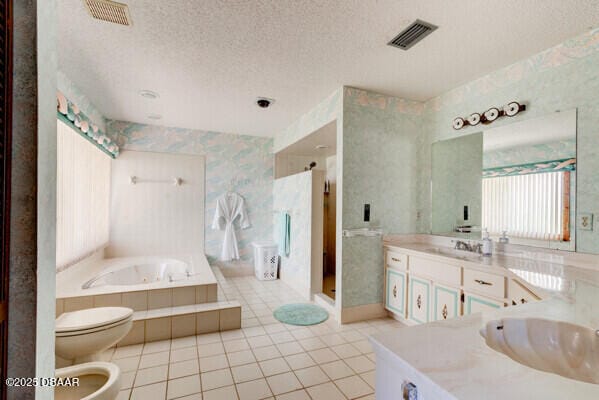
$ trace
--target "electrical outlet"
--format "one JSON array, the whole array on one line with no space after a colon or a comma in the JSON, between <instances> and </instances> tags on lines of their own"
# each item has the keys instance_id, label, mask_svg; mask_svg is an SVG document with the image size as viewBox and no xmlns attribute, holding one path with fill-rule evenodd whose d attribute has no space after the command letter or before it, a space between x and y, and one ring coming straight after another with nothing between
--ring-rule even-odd
<instances>
[{"instance_id":1,"label":"electrical outlet","mask_svg":"<svg viewBox=\"0 0 599 400\"><path fill-rule=\"evenodd\" d=\"M578 221L577 225L578 229L583 230L592 231L593 229L593 214L591 213L578 213Z\"/></svg>"}]
</instances>

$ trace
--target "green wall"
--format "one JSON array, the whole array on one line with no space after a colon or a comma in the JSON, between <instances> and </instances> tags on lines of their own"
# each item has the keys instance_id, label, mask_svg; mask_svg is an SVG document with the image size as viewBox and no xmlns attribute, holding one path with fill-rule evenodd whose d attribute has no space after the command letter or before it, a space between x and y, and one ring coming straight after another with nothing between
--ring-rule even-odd
<instances>
[{"instance_id":1,"label":"green wall","mask_svg":"<svg viewBox=\"0 0 599 400\"><path fill-rule=\"evenodd\" d=\"M437 142L432 145L432 233L452 233L456 225L472 225L480 227L482 214L482 181L483 149L483 133L477 133L453 139ZM463 210L464 206L468 206L469 212L469 219L465 222Z\"/></svg>"}]
</instances>

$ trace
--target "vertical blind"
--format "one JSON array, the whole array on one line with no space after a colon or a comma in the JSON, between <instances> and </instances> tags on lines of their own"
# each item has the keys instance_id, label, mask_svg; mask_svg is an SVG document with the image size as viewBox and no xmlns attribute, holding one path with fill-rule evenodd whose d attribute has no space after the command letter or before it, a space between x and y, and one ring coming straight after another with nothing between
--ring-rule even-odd
<instances>
[{"instance_id":1,"label":"vertical blind","mask_svg":"<svg viewBox=\"0 0 599 400\"><path fill-rule=\"evenodd\" d=\"M101 151L63 122L58 119L57 124L58 146L57 159L57 267L62 267L78 260L107 244L109 235L109 208L110 192L111 160L109 156Z\"/></svg>"},{"instance_id":2,"label":"vertical blind","mask_svg":"<svg viewBox=\"0 0 599 400\"><path fill-rule=\"evenodd\" d=\"M497 177L483 179L482 208L482 227L488 229L491 234L499 234L503 231L508 231L510 236L532 239L547 240L564 240L563 218L564 208L564 177L565 171L553 172Z\"/></svg>"}]
</instances>

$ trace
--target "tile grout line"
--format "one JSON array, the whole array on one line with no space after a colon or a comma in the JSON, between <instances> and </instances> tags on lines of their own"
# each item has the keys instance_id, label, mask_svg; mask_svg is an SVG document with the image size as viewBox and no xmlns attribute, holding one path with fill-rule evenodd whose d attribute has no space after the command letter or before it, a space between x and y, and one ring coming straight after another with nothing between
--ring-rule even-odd
<instances>
[{"instance_id":1,"label":"tile grout line","mask_svg":"<svg viewBox=\"0 0 599 400\"><path fill-rule=\"evenodd\" d=\"M312 398L306 389L331 382L338 391L345 397L340 387L325 372L326 382L307 386L298 378L297 371L316 367L322 371L321 365L315 361L310 351L322 350L326 349L332 352L352 374L341 379L356 377L372 392L373 389L363 376L347 364L346 359L354 357L365 357L370 362L376 362L369 356L372 352L363 353L364 347L358 348L355 343L367 339L372 333L384 330L378 328L383 324L371 324L366 322L356 326L337 327L329 323L320 324L313 327L304 327L309 329L309 337L299 331L302 328L290 329L287 324L281 324L281 328L266 330L267 326L280 324L269 319L274 306L280 302L293 301L293 297L284 296L280 288L265 295L257 294L266 292L266 286L254 281L248 282L242 278L226 282L226 291L221 284L223 282L219 279L219 292L228 301L232 293L237 301L250 313L248 324L240 328L241 335L224 340L221 331L218 336L218 342L223 348L223 354L228 366L216 370L227 370L231 377L236 395L240 395L238 385L260 379L264 379L271 395L275 396L271 386L260 363L274 359L282 358L289 371L270 375L274 377L292 372L301 387L279 394L280 395L301 391L307 392L308 397ZM262 375L261 378L236 383L233 374L233 368L256 363ZM332 344L322 341L316 346L324 346L309 351L302 342L311 339L318 339L325 335L338 335L345 343ZM304 354L315 364L294 370L286 357L291 357ZM231 354L247 351L252 355L253 360L242 362L236 366L231 366ZM278 353L276 357L259 361L255 354L258 350L267 347L271 347ZM243 350L231 351L226 351L224 343L243 339L249 348ZM296 343L302 351L298 353L284 355L278 347L290 342ZM333 348L339 346L346 346L359 354L344 358L340 357ZM197 338L202 335L195 335L196 358L198 363L198 375L201 383L202 378L199 345ZM173 350L173 338L169 342L167 373L167 389L170 381L169 377L172 366L170 360ZM270 343L258 346L251 346L252 338L265 337ZM277 342L272 338L279 333L286 333L292 339L284 342ZM145 344L144 344L134 373L134 383L137 378ZM349 336L353 332L360 337L356 340L350 341L345 338L346 331ZM260 328L261 332L250 332L255 328ZM131 396L135 387L128 390ZM229 386L224 385L213 389L218 389ZM365 374L373 370L366 370L361 374ZM202 384L201 393L206 392ZM182 376L175 379L194 375L192 374ZM373 393L364 395L368 397Z\"/></svg>"}]
</instances>

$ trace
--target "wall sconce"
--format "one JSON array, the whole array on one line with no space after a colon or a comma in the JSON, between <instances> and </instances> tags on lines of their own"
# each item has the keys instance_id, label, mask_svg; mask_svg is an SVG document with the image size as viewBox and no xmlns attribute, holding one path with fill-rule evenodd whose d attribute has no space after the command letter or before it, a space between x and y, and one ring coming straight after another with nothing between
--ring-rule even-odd
<instances>
[{"instance_id":1,"label":"wall sconce","mask_svg":"<svg viewBox=\"0 0 599 400\"><path fill-rule=\"evenodd\" d=\"M461 117L454 118L452 125L454 130L459 130L466 126L474 126L480 124L478 123L488 124L494 121L498 118L504 116L512 117L516 115L520 112L526 110L526 106L515 101L507 104L501 110L495 107L490 108L482 114L477 113L473 113L465 119Z\"/></svg>"}]
</instances>

